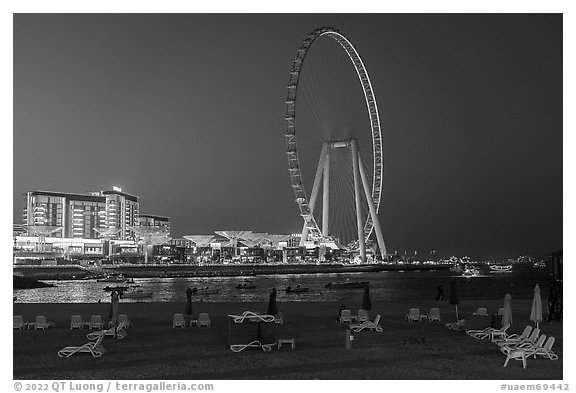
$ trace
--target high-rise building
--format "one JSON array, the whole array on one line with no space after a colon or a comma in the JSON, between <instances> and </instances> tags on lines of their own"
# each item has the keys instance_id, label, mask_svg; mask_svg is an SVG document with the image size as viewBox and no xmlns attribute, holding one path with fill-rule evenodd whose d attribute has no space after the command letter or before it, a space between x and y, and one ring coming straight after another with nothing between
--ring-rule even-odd
<instances>
[{"instance_id":1,"label":"high-rise building","mask_svg":"<svg viewBox=\"0 0 576 393\"><path fill-rule=\"evenodd\" d=\"M138 224L139 206L138 197L124 193L115 186L112 191L102 191L85 194L79 194L44 191L32 191L24 194L25 202L23 221L23 226L52 226L61 228L50 236L57 237L94 239L100 237L98 230L109 228L119 228L120 230L116 238L121 240L132 239L134 234L130 227Z\"/></svg>"},{"instance_id":2,"label":"high-rise building","mask_svg":"<svg viewBox=\"0 0 576 393\"><path fill-rule=\"evenodd\" d=\"M107 228L119 228L120 232L118 236L119 239L133 239L135 234L131 227L138 225L139 207L138 197L122 192L120 188L114 186L112 191L102 191L101 194L105 196L106 200L107 224Z\"/></svg>"}]
</instances>

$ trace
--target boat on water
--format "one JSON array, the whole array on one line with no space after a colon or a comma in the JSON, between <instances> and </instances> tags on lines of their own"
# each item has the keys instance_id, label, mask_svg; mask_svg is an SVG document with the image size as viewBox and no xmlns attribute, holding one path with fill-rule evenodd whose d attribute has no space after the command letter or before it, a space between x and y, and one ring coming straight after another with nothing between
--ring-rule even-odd
<instances>
[{"instance_id":1,"label":"boat on water","mask_svg":"<svg viewBox=\"0 0 576 393\"><path fill-rule=\"evenodd\" d=\"M245 281L247 282L240 283L234 288L238 289L255 289L257 286L250 281Z\"/></svg>"},{"instance_id":2,"label":"boat on water","mask_svg":"<svg viewBox=\"0 0 576 393\"><path fill-rule=\"evenodd\" d=\"M95 281L100 282L119 283L125 283L128 279L121 274L110 274L102 278L98 279Z\"/></svg>"},{"instance_id":3,"label":"boat on water","mask_svg":"<svg viewBox=\"0 0 576 393\"><path fill-rule=\"evenodd\" d=\"M512 270L512 265L489 265L490 271L493 272L511 272Z\"/></svg>"},{"instance_id":4,"label":"boat on water","mask_svg":"<svg viewBox=\"0 0 576 393\"><path fill-rule=\"evenodd\" d=\"M459 264L455 264L448 270L453 273L463 273L464 271L464 270Z\"/></svg>"},{"instance_id":5,"label":"boat on water","mask_svg":"<svg viewBox=\"0 0 576 393\"><path fill-rule=\"evenodd\" d=\"M466 277L470 277L479 276L481 273L479 269L472 266L465 266L465 267L462 272L462 275Z\"/></svg>"},{"instance_id":6,"label":"boat on water","mask_svg":"<svg viewBox=\"0 0 576 393\"><path fill-rule=\"evenodd\" d=\"M306 287L302 287L299 283L297 286L292 288L291 286L288 286L285 290L286 293L299 293L308 292L310 288Z\"/></svg>"},{"instance_id":7,"label":"boat on water","mask_svg":"<svg viewBox=\"0 0 576 393\"><path fill-rule=\"evenodd\" d=\"M547 266L546 262L542 261L538 261L533 264L533 268L547 268Z\"/></svg>"},{"instance_id":8,"label":"boat on water","mask_svg":"<svg viewBox=\"0 0 576 393\"><path fill-rule=\"evenodd\" d=\"M348 282L332 283L328 283L325 287L325 288L330 289L338 289L359 288L363 288L370 283L367 281L363 281L361 282Z\"/></svg>"},{"instance_id":9,"label":"boat on water","mask_svg":"<svg viewBox=\"0 0 576 393\"><path fill-rule=\"evenodd\" d=\"M130 291L120 293L120 297L126 299L135 299L148 298L152 296L153 292L151 291L147 291L139 289L135 289Z\"/></svg>"},{"instance_id":10,"label":"boat on water","mask_svg":"<svg viewBox=\"0 0 576 393\"><path fill-rule=\"evenodd\" d=\"M126 291L130 287L126 286L106 286L103 290L107 292L115 291L122 292Z\"/></svg>"},{"instance_id":11,"label":"boat on water","mask_svg":"<svg viewBox=\"0 0 576 393\"><path fill-rule=\"evenodd\" d=\"M221 290L221 288L212 288L212 289L208 287L198 289L197 287L193 288L192 293L197 296L210 295L219 293Z\"/></svg>"}]
</instances>

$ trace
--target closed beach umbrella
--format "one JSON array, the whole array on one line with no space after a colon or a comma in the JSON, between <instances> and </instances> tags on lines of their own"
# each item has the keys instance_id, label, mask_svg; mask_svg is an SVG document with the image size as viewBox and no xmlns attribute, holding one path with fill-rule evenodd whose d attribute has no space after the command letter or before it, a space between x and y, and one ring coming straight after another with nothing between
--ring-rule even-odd
<instances>
[{"instance_id":1,"label":"closed beach umbrella","mask_svg":"<svg viewBox=\"0 0 576 393\"><path fill-rule=\"evenodd\" d=\"M362 308L365 310L371 310L371 300L370 296L369 285L365 285L364 290L362 302Z\"/></svg>"},{"instance_id":2,"label":"closed beach umbrella","mask_svg":"<svg viewBox=\"0 0 576 393\"><path fill-rule=\"evenodd\" d=\"M192 313L192 290L189 286L186 292L187 301L186 306L185 313L190 319L190 317Z\"/></svg>"},{"instance_id":3,"label":"closed beach umbrella","mask_svg":"<svg viewBox=\"0 0 576 393\"><path fill-rule=\"evenodd\" d=\"M450 294L449 303L456 306L455 307L456 314L456 318L458 321L458 308L459 300L457 286L457 281L456 279L452 279L450 287Z\"/></svg>"},{"instance_id":4,"label":"closed beach umbrella","mask_svg":"<svg viewBox=\"0 0 576 393\"><path fill-rule=\"evenodd\" d=\"M119 307L119 296L117 291L112 291L111 296L111 321L112 325L116 331L117 326Z\"/></svg>"},{"instance_id":5,"label":"closed beach umbrella","mask_svg":"<svg viewBox=\"0 0 576 393\"><path fill-rule=\"evenodd\" d=\"M538 284L537 283L534 289L534 295L531 312L530 319L531 321L535 322L537 329L539 326L539 322L543 321L542 320L542 307L540 289Z\"/></svg>"},{"instance_id":6,"label":"closed beach umbrella","mask_svg":"<svg viewBox=\"0 0 576 393\"><path fill-rule=\"evenodd\" d=\"M502 326L506 326L508 324L512 325L512 313L511 304L512 298L511 296L508 292L505 296L504 300L504 304L502 318Z\"/></svg>"},{"instance_id":7,"label":"closed beach umbrella","mask_svg":"<svg viewBox=\"0 0 576 393\"><path fill-rule=\"evenodd\" d=\"M273 288L270 294L267 312L268 315L274 315L278 314L278 311L276 302L276 298L277 292L275 288Z\"/></svg>"}]
</instances>

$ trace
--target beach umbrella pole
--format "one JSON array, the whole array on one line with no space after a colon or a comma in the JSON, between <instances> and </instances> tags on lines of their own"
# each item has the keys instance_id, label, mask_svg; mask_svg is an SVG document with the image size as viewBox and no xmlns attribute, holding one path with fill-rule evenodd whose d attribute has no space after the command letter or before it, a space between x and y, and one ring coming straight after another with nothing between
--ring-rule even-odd
<instances>
[{"instance_id":1,"label":"beach umbrella pole","mask_svg":"<svg viewBox=\"0 0 576 393\"><path fill-rule=\"evenodd\" d=\"M455 307L456 313L456 318L458 321L458 306L456 303Z\"/></svg>"}]
</instances>

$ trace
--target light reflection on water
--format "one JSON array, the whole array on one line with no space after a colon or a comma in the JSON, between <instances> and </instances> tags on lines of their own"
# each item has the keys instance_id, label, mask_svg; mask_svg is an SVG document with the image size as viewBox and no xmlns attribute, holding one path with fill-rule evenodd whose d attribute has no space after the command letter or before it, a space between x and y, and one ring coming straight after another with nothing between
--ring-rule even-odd
<instances>
[{"instance_id":1,"label":"light reflection on water","mask_svg":"<svg viewBox=\"0 0 576 393\"><path fill-rule=\"evenodd\" d=\"M272 288L277 288L277 301L343 301L362 296L362 289L339 289L331 290L324 288L329 282L360 281L369 281L372 300L388 300L393 301L417 299L434 299L438 286L443 285L446 299L449 294L450 282L454 275L448 271L414 271L396 272L345 273L294 275L290 274L241 277L169 278L143 278L134 280L140 289L154 292L150 298L142 299L123 299L122 302L184 302L186 298L185 294L188 287L220 289L218 293L192 297L195 301L220 302L224 301L241 302L266 301ZM483 276L470 278L458 277L458 290L461 298L502 299L505 293L510 293L513 298L531 298L535 284L539 284L542 290L542 297L547 296L548 279L546 269L534 269L529 265L515 265L512 273L500 273L492 274L483 268ZM13 290L18 302L31 303L83 303L108 302L111 295L103 290L106 286L127 285L123 284L100 283L93 280L80 281L70 280L66 281L45 281L58 287L18 290ZM310 288L309 292L294 294L283 291L289 285L294 287L298 284ZM254 289L239 290L234 287L245 280L249 280L258 287Z\"/></svg>"}]
</instances>

